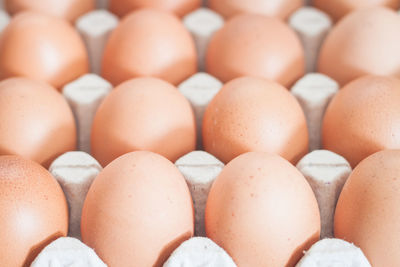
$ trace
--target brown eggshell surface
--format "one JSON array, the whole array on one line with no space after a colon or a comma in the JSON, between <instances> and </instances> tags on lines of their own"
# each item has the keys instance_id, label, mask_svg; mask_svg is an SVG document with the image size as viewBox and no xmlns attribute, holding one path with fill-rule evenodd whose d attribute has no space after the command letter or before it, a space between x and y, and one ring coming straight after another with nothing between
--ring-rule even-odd
<instances>
[{"instance_id":1,"label":"brown eggshell surface","mask_svg":"<svg viewBox=\"0 0 400 267\"><path fill-rule=\"evenodd\" d=\"M63 85L69 82L88 72L88 58L85 46L78 33L68 22L58 18L29 11L20 13L13 18L8 26L5 28L0 37L0 79L16 76L23 76L40 80L49 83L60 90Z\"/></svg>"},{"instance_id":2,"label":"brown eggshell surface","mask_svg":"<svg viewBox=\"0 0 400 267\"><path fill-rule=\"evenodd\" d=\"M384 266L400 266L400 255L399 251L400 243L400 211L398 205L400 202L400 150L386 150L374 154L363 160L354 170L348 179L340 195L336 209L334 226L335 236L351 242L360 247L372 265L377 267Z\"/></svg>"},{"instance_id":3,"label":"brown eggshell surface","mask_svg":"<svg viewBox=\"0 0 400 267\"><path fill-rule=\"evenodd\" d=\"M111 163L100 173L91 186L83 207L81 228L83 241L95 250L102 260L111 267L128 266L161 266L172 252L176 248L184 241L193 235L194 227L194 216L191 196L185 180L176 167L171 162L159 155L151 152L139 151L123 155Z\"/></svg>"},{"instance_id":4,"label":"brown eggshell surface","mask_svg":"<svg viewBox=\"0 0 400 267\"><path fill-rule=\"evenodd\" d=\"M344 156L354 168L361 160L378 151L386 149L395 149L400 148L400 80L395 78L376 76L365 76L350 83L340 90L332 100L327 109L324 119L322 129L322 139L323 147Z\"/></svg>"},{"instance_id":5,"label":"brown eggshell surface","mask_svg":"<svg viewBox=\"0 0 400 267\"><path fill-rule=\"evenodd\" d=\"M30 264L44 247L56 239L62 236L66 236L68 229L68 209L66 200L62 190L57 182L46 169L34 162L23 158L19 156L0 156L0 258L0 265L9 267L30 266Z\"/></svg>"},{"instance_id":6,"label":"brown eggshell surface","mask_svg":"<svg viewBox=\"0 0 400 267\"><path fill-rule=\"evenodd\" d=\"M92 153L97 160L104 166L119 156L135 150L149 150L160 154L175 162L178 158L195 149L196 141L196 129L194 116L190 104L176 88L167 82L154 78L137 78L126 82L117 87L107 96L98 109L93 123L91 139Z\"/></svg>"},{"instance_id":7,"label":"brown eggshell surface","mask_svg":"<svg viewBox=\"0 0 400 267\"><path fill-rule=\"evenodd\" d=\"M245 0L247 1L239 0L208 0L208 6L225 17L228 18L241 13L255 13L285 19L292 13L297 9L304 5L304 0Z\"/></svg>"},{"instance_id":8,"label":"brown eggshell surface","mask_svg":"<svg viewBox=\"0 0 400 267\"><path fill-rule=\"evenodd\" d=\"M302 109L294 97L289 93L287 89L277 83L259 78L249 77L242 77L231 81L224 86L207 107L203 122L203 142L205 150L226 163L242 153L252 151L261 151L279 154L294 164L308 152L308 133L305 119Z\"/></svg>"},{"instance_id":9,"label":"brown eggshell surface","mask_svg":"<svg viewBox=\"0 0 400 267\"><path fill-rule=\"evenodd\" d=\"M95 8L95 0L30 0L4 0L4 6L8 13L12 14L12 15L25 10L31 10L59 17L68 20L72 22L76 20L80 16L86 13Z\"/></svg>"},{"instance_id":10,"label":"brown eggshell surface","mask_svg":"<svg viewBox=\"0 0 400 267\"><path fill-rule=\"evenodd\" d=\"M180 17L181 17L193 11L201 6L201 0L110 0L109 7L111 11L119 16L123 16L134 10L142 8L154 8L172 12Z\"/></svg>"},{"instance_id":11,"label":"brown eggshell surface","mask_svg":"<svg viewBox=\"0 0 400 267\"><path fill-rule=\"evenodd\" d=\"M65 99L52 87L46 84L25 78L11 78L0 82L0 155L15 154L20 155L35 161L47 167L57 157L67 151L75 150L76 146L76 128L73 115Z\"/></svg>"},{"instance_id":12,"label":"brown eggshell surface","mask_svg":"<svg viewBox=\"0 0 400 267\"><path fill-rule=\"evenodd\" d=\"M105 49L102 65L102 76L115 85L132 78L142 76L154 76L165 80L175 85L177 85L193 74L197 71L197 60L194 42L190 34L185 28L180 20L173 15L163 11L154 9L141 9L131 13L122 20L117 28L112 32Z\"/></svg>"},{"instance_id":13,"label":"brown eggshell surface","mask_svg":"<svg viewBox=\"0 0 400 267\"><path fill-rule=\"evenodd\" d=\"M314 6L323 11L327 13L336 21L348 14L356 10L371 7L383 6L397 10L400 8L400 0L333 0L335 1L329 0L312 0Z\"/></svg>"},{"instance_id":14,"label":"brown eggshell surface","mask_svg":"<svg viewBox=\"0 0 400 267\"><path fill-rule=\"evenodd\" d=\"M224 82L246 75L262 77L278 82L285 86L290 86L305 73L305 61L303 48L295 32L291 29L283 22L278 19L254 14L242 14L228 20L222 29L215 33L208 47L206 58L206 67L208 72Z\"/></svg>"},{"instance_id":15,"label":"brown eggshell surface","mask_svg":"<svg viewBox=\"0 0 400 267\"><path fill-rule=\"evenodd\" d=\"M392 75L400 77L400 55L398 48L400 45L400 16L392 10L381 7L376 7L356 11L347 16L337 24L329 34L323 43L319 57L318 66L318 71L329 76L339 82L342 86L351 81L366 74L383 75Z\"/></svg>"},{"instance_id":16,"label":"brown eggshell surface","mask_svg":"<svg viewBox=\"0 0 400 267\"><path fill-rule=\"evenodd\" d=\"M315 242L319 240L320 230L320 220L317 202L310 186L300 172L291 164L279 156L260 152L249 152L234 159L224 168L214 183L209 194L206 207L205 221L207 236L221 246L231 255L238 266L294 266L308 248Z\"/></svg>"}]
</instances>

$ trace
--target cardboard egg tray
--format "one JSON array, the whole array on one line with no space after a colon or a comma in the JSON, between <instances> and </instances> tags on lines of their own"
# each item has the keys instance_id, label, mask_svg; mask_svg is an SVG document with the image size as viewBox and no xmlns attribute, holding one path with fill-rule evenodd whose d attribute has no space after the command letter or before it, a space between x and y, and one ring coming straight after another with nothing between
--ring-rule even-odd
<instances>
[{"instance_id":1,"label":"cardboard egg tray","mask_svg":"<svg viewBox=\"0 0 400 267\"><path fill-rule=\"evenodd\" d=\"M309 148L311 152L304 157L297 165L310 184L318 200L321 217L321 238L333 237L333 217L337 199L344 184L351 171L349 163L342 157L332 152L321 150L320 130L323 116L329 102L339 89L338 83L323 74L314 73L318 52L322 42L333 25L331 19L324 12L309 6L304 6L298 10L289 18L288 23L299 36L305 50L307 74L295 83L291 90L303 109L306 116L310 138ZM184 261L191 260L194 266L236 266L225 252L210 240L205 238L204 213L208 193L213 182L225 165L216 158L202 150L201 139L201 123L205 109L210 101L223 85L218 79L204 72L204 61L206 49L212 35L223 26L224 21L221 16L205 6L183 17L183 22L194 38L198 54L199 72L179 85L178 90L190 101L195 114L198 132L198 151L194 151L178 159L175 164L184 176L189 186L194 203L195 213L195 233L197 237L186 242L174 252L164 266L190 266L180 264ZM78 151L66 153L55 160L49 170L61 185L66 196L70 211L69 236L80 239L80 217L83 204L90 185L102 168L90 154L90 134L93 118L100 103L112 89L112 85L99 76L102 54L110 32L118 25L118 18L105 9L99 9L84 15L76 21L76 26L88 49L92 73L83 76L65 86L62 92L72 109L76 120L78 132ZM44 250L32 266L41 266L59 249L75 248L80 254L97 259L95 254L75 239L67 238L59 244L55 242ZM335 243L343 251L356 254L362 252L344 243ZM9 17L5 11L0 10L0 30L4 28L9 21ZM105 0L98 0L98 8L106 8L107 4ZM220 265L215 265L209 260L213 257L219 258ZM91 266L105 266L99 259ZM324 243L325 248L329 251L330 244ZM299 262L298 266L312 266L304 264ZM207 255L211 250L215 255Z\"/></svg>"}]
</instances>

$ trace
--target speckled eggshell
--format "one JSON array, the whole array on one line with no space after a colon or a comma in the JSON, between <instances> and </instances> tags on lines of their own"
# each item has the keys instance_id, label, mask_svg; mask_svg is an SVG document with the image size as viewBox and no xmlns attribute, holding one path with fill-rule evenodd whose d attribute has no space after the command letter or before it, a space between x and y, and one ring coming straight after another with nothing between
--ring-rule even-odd
<instances>
[{"instance_id":1,"label":"speckled eggshell","mask_svg":"<svg viewBox=\"0 0 400 267\"><path fill-rule=\"evenodd\" d=\"M65 152L76 149L76 128L73 115L65 99L52 87L44 83L24 78L11 78L0 82L0 155L15 154L28 158L48 167L54 159Z\"/></svg>"},{"instance_id":2,"label":"speckled eggshell","mask_svg":"<svg viewBox=\"0 0 400 267\"><path fill-rule=\"evenodd\" d=\"M71 24L62 19L30 11L26 11L14 16L10 23L4 30L0 37L0 79L16 76L23 76L40 80L49 83L60 90L63 85L69 82L88 72L89 67L87 54L85 46L78 33Z\"/></svg>"},{"instance_id":3,"label":"speckled eggshell","mask_svg":"<svg viewBox=\"0 0 400 267\"><path fill-rule=\"evenodd\" d=\"M242 77L231 81L224 86L207 107L203 122L203 142L205 150L218 158L226 164L240 154L251 151L259 151L279 154L294 164L308 152L308 133L304 113L295 98L289 93L287 89L277 83L259 78L249 77Z\"/></svg>"},{"instance_id":4,"label":"speckled eggshell","mask_svg":"<svg viewBox=\"0 0 400 267\"><path fill-rule=\"evenodd\" d=\"M104 100L96 113L92 129L91 140L92 155L104 166L119 156L132 151L141 150L149 150L160 154L175 162L178 158L195 149L196 141L196 129L194 116L190 104L182 94L173 85L158 79L149 77L132 79L116 87Z\"/></svg>"},{"instance_id":5,"label":"speckled eggshell","mask_svg":"<svg viewBox=\"0 0 400 267\"><path fill-rule=\"evenodd\" d=\"M320 52L318 64L318 71L331 77L343 86L347 83L357 78L367 74L382 75L392 75L400 77L400 54L398 48L400 45L400 16L394 11L390 9L381 7L363 9L352 13L341 20L332 30L328 35L323 44Z\"/></svg>"},{"instance_id":6,"label":"speckled eggshell","mask_svg":"<svg viewBox=\"0 0 400 267\"><path fill-rule=\"evenodd\" d=\"M4 5L7 12L13 15L19 12L26 10L31 10L59 17L68 20L72 22L76 20L80 16L86 13L95 8L95 0L30 0L4 0Z\"/></svg>"},{"instance_id":7,"label":"speckled eggshell","mask_svg":"<svg viewBox=\"0 0 400 267\"><path fill-rule=\"evenodd\" d=\"M378 151L386 149L400 149L400 80L396 78L377 76L365 76L350 83L340 90L332 100L326 111L322 128L322 139L323 147L345 157L354 168L361 160Z\"/></svg>"},{"instance_id":8,"label":"speckled eggshell","mask_svg":"<svg viewBox=\"0 0 400 267\"><path fill-rule=\"evenodd\" d=\"M206 208L205 221L207 236L227 251L238 266L294 266L304 253L311 245L319 240L320 232L320 219L317 201L311 188L300 172L291 164L279 156L260 152L249 152L234 159L224 168L212 186L207 202Z\"/></svg>"},{"instance_id":9,"label":"speckled eggshell","mask_svg":"<svg viewBox=\"0 0 400 267\"><path fill-rule=\"evenodd\" d=\"M23 158L19 156L0 156L0 266L12 267L23 266L29 266L39 252L47 245L61 236L66 236L68 229L68 209L66 200L62 190L57 182L46 169L34 162Z\"/></svg>"},{"instance_id":10,"label":"speckled eggshell","mask_svg":"<svg viewBox=\"0 0 400 267\"><path fill-rule=\"evenodd\" d=\"M241 13L255 13L279 18L283 19L287 19L290 15L292 13L299 8L304 5L304 0L245 0L247 1L239 0L208 0L208 6L212 9L224 16L225 18L229 18Z\"/></svg>"},{"instance_id":11,"label":"speckled eggshell","mask_svg":"<svg viewBox=\"0 0 400 267\"><path fill-rule=\"evenodd\" d=\"M399 206L400 200L400 150L386 150L374 154L363 160L354 170L346 182L340 195L336 209L334 228L335 236L353 243L362 249L372 266L400 266L400 254L399 250L400 244L400 214Z\"/></svg>"},{"instance_id":12,"label":"speckled eggshell","mask_svg":"<svg viewBox=\"0 0 400 267\"><path fill-rule=\"evenodd\" d=\"M327 13L336 21L348 14L356 10L371 7L383 6L397 10L400 8L400 0L333 0L335 1L329 0L312 0L313 5L317 8Z\"/></svg>"},{"instance_id":13,"label":"speckled eggshell","mask_svg":"<svg viewBox=\"0 0 400 267\"><path fill-rule=\"evenodd\" d=\"M165 80L175 85L177 85L193 74L197 72L197 57L194 42L189 32L185 28L180 20L175 16L164 11L153 9L141 9L131 13L122 20L116 29L112 32L105 49L102 65L102 76L115 85L132 78L142 76L154 76Z\"/></svg>"},{"instance_id":14,"label":"speckled eggshell","mask_svg":"<svg viewBox=\"0 0 400 267\"><path fill-rule=\"evenodd\" d=\"M93 248L103 261L110 267L131 266L162 266L174 249L193 235L194 227L194 215L192 201L189 190L183 176L171 162L159 155L151 152L138 151L123 155L111 163L100 173L91 186L84 204L81 223L82 239L86 244Z\"/></svg>"},{"instance_id":15,"label":"speckled eggshell","mask_svg":"<svg viewBox=\"0 0 400 267\"><path fill-rule=\"evenodd\" d=\"M193 11L201 6L201 0L110 0L109 7L111 11L119 16L123 16L134 10L142 8L155 8L171 12L181 17Z\"/></svg>"},{"instance_id":16,"label":"speckled eggshell","mask_svg":"<svg viewBox=\"0 0 400 267\"><path fill-rule=\"evenodd\" d=\"M206 61L206 68L208 72L224 82L246 75L262 77L278 82L285 86L290 86L298 79L303 76L305 69L305 61L303 48L295 32L287 25L278 19L254 14L243 14L235 17L227 21L223 28L214 34L207 50Z\"/></svg>"}]
</instances>

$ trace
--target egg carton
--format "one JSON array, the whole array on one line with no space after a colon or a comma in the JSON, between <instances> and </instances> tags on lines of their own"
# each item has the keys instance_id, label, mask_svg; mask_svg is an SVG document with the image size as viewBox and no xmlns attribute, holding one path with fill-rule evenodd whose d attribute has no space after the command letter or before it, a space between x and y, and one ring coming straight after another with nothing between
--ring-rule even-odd
<instances>
[{"instance_id":1,"label":"egg carton","mask_svg":"<svg viewBox=\"0 0 400 267\"><path fill-rule=\"evenodd\" d=\"M291 89L292 94L297 98L305 114L310 137L309 148L311 152L298 162L296 167L305 176L316 196L321 216L321 240L314 245L297 265L301 267L312 266L316 262L332 263L337 262L344 264L355 262L362 266L370 265L359 248L342 240L333 239L333 219L336 203L342 188L352 169L349 163L341 156L326 150L321 150L321 130L322 119L329 102L339 89L338 83L325 75L315 72L318 52L325 37L334 24L327 14L313 7L305 6L293 13L287 22L301 39L305 52L307 74L296 82ZM107 0L98 0L97 5L99 9L85 14L76 21L76 27L85 42L90 60L91 72L64 86L62 92L70 105L76 120L78 132L78 147L80 151L69 152L54 160L49 170L62 187L68 202L70 218L69 227L69 237L58 239L46 247L32 264L32 266L47 266L51 263L73 263L77 266L106 266L97 256L95 252L79 241L80 237L80 221L83 204L90 185L102 169L100 165L90 154L90 139L92 122L98 106L112 89L112 84L99 76L102 56L105 45L112 30L118 25L119 19L107 10ZM195 42L198 56L199 72L179 85L178 89L190 102L194 111L198 133L197 151L191 152L177 160L175 164L185 178L190 190L194 204L195 216L195 236L179 246L164 265L165 267L184 266L236 266L228 254L221 248L205 236L204 216L206 201L212 184L225 165L212 155L202 150L201 125L205 109L208 104L223 86L222 82L205 72L205 56L207 46L214 33L224 25L224 20L220 15L205 6L183 17L183 23L192 35ZM6 12L0 9L0 31L6 26L10 18Z\"/></svg>"}]
</instances>

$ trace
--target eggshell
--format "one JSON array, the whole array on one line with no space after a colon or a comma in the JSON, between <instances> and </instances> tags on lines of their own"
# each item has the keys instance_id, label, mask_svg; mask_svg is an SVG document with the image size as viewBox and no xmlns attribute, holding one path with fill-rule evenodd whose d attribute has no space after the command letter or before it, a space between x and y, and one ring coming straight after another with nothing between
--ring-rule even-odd
<instances>
[{"instance_id":1,"label":"eggshell","mask_svg":"<svg viewBox=\"0 0 400 267\"><path fill-rule=\"evenodd\" d=\"M400 148L400 80L396 78L377 76L365 76L350 83L340 90L332 100L326 111L322 127L322 139L323 147L344 156L349 162L353 168L363 159L372 154L378 151L386 149L395 149Z\"/></svg>"},{"instance_id":2,"label":"eggshell","mask_svg":"<svg viewBox=\"0 0 400 267\"><path fill-rule=\"evenodd\" d=\"M31 10L55 16L68 20L72 22L76 20L80 16L86 13L95 8L95 0L56 0L58 1L50 0L4 0L4 4L7 11L12 15L25 10Z\"/></svg>"},{"instance_id":3,"label":"eggshell","mask_svg":"<svg viewBox=\"0 0 400 267\"><path fill-rule=\"evenodd\" d=\"M398 205L400 201L400 182L399 178L400 174L400 150L386 150L374 154L363 160L354 170L347 181L342 191L336 208L335 221L335 236L346 240L360 247L368 259L372 266L400 266L400 255L399 251L400 243L400 211Z\"/></svg>"},{"instance_id":4,"label":"eggshell","mask_svg":"<svg viewBox=\"0 0 400 267\"><path fill-rule=\"evenodd\" d=\"M336 21L348 14L356 10L363 9L363 8L372 7L383 6L394 9L396 10L400 8L400 0L334 0L336 1L328 0L312 0L314 6L323 11L327 13Z\"/></svg>"},{"instance_id":5,"label":"eggshell","mask_svg":"<svg viewBox=\"0 0 400 267\"><path fill-rule=\"evenodd\" d=\"M0 217L0 265L9 267L18 266L29 266L39 252L47 245L56 239L62 236L66 236L68 228L68 209L65 197L60 187L56 181L46 169L34 162L23 158L19 156L0 156L0 208L1 212Z\"/></svg>"},{"instance_id":6,"label":"eggshell","mask_svg":"<svg viewBox=\"0 0 400 267\"><path fill-rule=\"evenodd\" d=\"M336 25L328 35L322 46L319 57L318 67L318 71L329 76L338 82L342 86L352 80L367 74L382 75L391 75L400 77L400 54L398 48L400 45L400 16L392 10L381 7L368 8L356 11L347 16Z\"/></svg>"},{"instance_id":7,"label":"eggshell","mask_svg":"<svg viewBox=\"0 0 400 267\"><path fill-rule=\"evenodd\" d=\"M57 157L67 151L76 149L76 128L73 115L65 99L52 87L46 84L25 78L11 78L0 82L0 155L15 154L20 155L35 161L47 167Z\"/></svg>"},{"instance_id":8,"label":"eggshell","mask_svg":"<svg viewBox=\"0 0 400 267\"><path fill-rule=\"evenodd\" d=\"M243 13L254 13L285 19L292 13L297 9L304 5L304 0L245 0L247 1L239 0L208 0L208 6L222 15L226 18L232 17L238 14Z\"/></svg>"},{"instance_id":9,"label":"eggshell","mask_svg":"<svg viewBox=\"0 0 400 267\"><path fill-rule=\"evenodd\" d=\"M133 12L124 18L112 33L106 46L103 58L102 67L102 76L113 84L116 85L128 79L140 76L154 76L163 79L176 85L188 78L197 71L197 57L194 42L190 34L184 27L181 21L175 16L164 11L153 9L142 9Z\"/></svg>"},{"instance_id":10,"label":"eggshell","mask_svg":"<svg viewBox=\"0 0 400 267\"><path fill-rule=\"evenodd\" d=\"M164 10L175 14L181 17L193 11L201 6L201 0L110 0L109 7L111 11L119 16L123 16L134 10L142 8L154 8Z\"/></svg>"},{"instance_id":11,"label":"eggshell","mask_svg":"<svg viewBox=\"0 0 400 267\"><path fill-rule=\"evenodd\" d=\"M248 75L263 77L280 83L285 86L290 86L305 73L305 60L303 48L298 37L293 30L283 22L278 19L254 14L244 14L236 16L228 21L223 28L215 33L208 47L206 58L206 68L208 72L224 82L226 82L237 77Z\"/></svg>"},{"instance_id":12,"label":"eggshell","mask_svg":"<svg viewBox=\"0 0 400 267\"><path fill-rule=\"evenodd\" d=\"M79 35L76 31L68 22L61 19L29 11L18 14L15 16L1 34L0 39L0 79L16 76L24 76L40 80L49 83L59 89L65 84L75 79L88 71L89 66L87 53L84 44Z\"/></svg>"},{"instance_id":13,"label":"eggshell","mask_svg":"<svg viewBox=\"0 0 400 267\"><path fill-rule=\"evenodd\" d=\"M151 152L139 151L123 155L108 165L93 182L88 194L83 208L81 229L83 241L95 250L102 260L110 267L119 266L162 266L172 252L184 241L188 239L193 235L194 227L194 216L192 202L187 184L177 168L169 161L161 156Z\"/></svg>"},{"instance_id":14,"label":"eggshell","mask_svg":"<svg viewBox=\"0 0 400 267\"><path fill-rule=\"evenodd\" d=\"M104 100L97 111L93 124L91 136L91 147L92 155L104 166L119 156L135 150L149 150L160 154L175 162L178 158L195 149L196 141L196 129L194 115L189 102L185 98L175 87L164 81L149 77L147 78L137 78L126 82L115 88Z\"/></svg>"},{"instance_id":15,"label":"eggshell","mask_svg":"<svg viewBox=\"0 0 400 267\"><path fill-rule=\"evenodd\" d=\"M227 251L232 257L238 266L294 266L308 248L319 239L320 231L320 220L317 202L310 186L300 172L291 164L279 156L260 152L250 152L237 157L228 164L217 178L212 187L207 202L205 219L207 236Z\"/></svg>"},{"instance_id":16,"label":"eggshell","mask_svg":"<svg viewBox=\"0 0 400 267\"><path fill-rule=\"evenodd\" d=\"M203 142L205 150L226 163L242 153L253 151L260 151L278 154L295 164L308 150L308 133L304 114L296 99L281 85L264 79L251 77L241 77L226 84L214 98L208 106L203 119Z\"/></svg>"}]
</instances>

